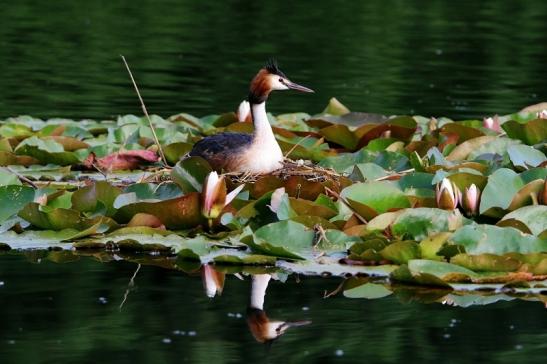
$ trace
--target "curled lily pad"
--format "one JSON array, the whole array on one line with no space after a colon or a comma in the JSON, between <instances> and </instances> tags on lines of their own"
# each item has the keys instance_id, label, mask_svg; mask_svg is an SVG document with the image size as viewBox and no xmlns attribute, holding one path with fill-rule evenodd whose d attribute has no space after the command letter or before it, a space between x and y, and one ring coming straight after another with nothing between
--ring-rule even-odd
<instances>
[{"instance_id":1,"label":"curled lily pad","mask_svg":"<svg viewBox=\"0 0 547 364\"><path fill-rule=\"evenodd\" d=\"M511 120L503 124L502 127L509 137L513 138L518 139L529 145L533 145L547 140L547 124L545 119L536 119L524 123L520 123L516 121Z\"/></svg>"},{"instance_id":2,"label":"curled lily pad","mask_svg":"<svg viewBox=\"0 0 547 364\"><path fill-rule=\"evenodd\" d=\"M169 229L177 229L192 228L198 226L203 222L201 214L200 203L200 194L193 192L178 198L166 200L158 202L140 202L123 206L116 213L114 217L118 222L126 223L130 221L132 217L138 213L147 213L155 216Z\"/></svg>"},{"instance_id":3,"label":"curled lily pad","mask_svg":"<svg viewBox=\"0 0 547 364\"><path fill-rule=\"evenodd\" d=\"M42 209L38 203L29 203L20 211L18 215L33 225L42 229L59 231L57 230L72 229L80 229L82 225L83 219L78 211L70 209L59 208L47 209Z\"/></svg>"},{"instance_id":4,"label":"curled lily pad","mask_svg":"<svg viewBox=\"0 0 547 364\"><path fill-rule=\"evenodd\" d=\"M538 235L547 229L547 205L533 205L531 206L525 206L518 209L504 216L501 221L505 221L510 219L514 219L519 221L525 224L525 225L533 234Z\"/></svg>"},{"instance_id":5,"label":"curled lily pad","mask_svg":"<svg viewBox=\"0 0 547 364\"><path fill-rule=\"evenodd\" d=\"M122 191L118 188L105 181L97 181L88 186L82 188L74 192L71 199L73 208L82 212L95 212L104 209L103 213L107 216L113 216L116 210L114 207L114 202L118 196Z\"/></svg>"}]
</instances>

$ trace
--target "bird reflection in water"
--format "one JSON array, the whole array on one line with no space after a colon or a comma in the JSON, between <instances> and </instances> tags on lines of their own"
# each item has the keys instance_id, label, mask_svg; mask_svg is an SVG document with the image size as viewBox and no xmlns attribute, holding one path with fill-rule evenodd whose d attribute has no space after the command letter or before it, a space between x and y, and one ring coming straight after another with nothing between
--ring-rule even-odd
<instances>
[{"instance_id":1,"label":"bird reflection in water","mask_svg":"<svg viewBox=\"0 0 547 364\"><path fill-rule=\"evenodd\" d=\"M250 304L247 310L247 323L250 330L255 339L261 343L270 344L286 332L289 328L302 326L311 324L311 321L297 321L291 322L287 321L271 320L266 314L264 310L264 302L267 288L272 275L268 274L257 274L252 276L251 295Z\"/></svg>"},{"instance_id":2,"label":"bird reflection in water","mask_svg":"<svg viewBox=\"0 0 547 364\"><path fill-rule=\"evenodd\" d=\"M299 321L287 321L273 320L268 317L264 309L264 304L266 292L269 283L272 278L272 274L256 274L251 276L252 281L250 302L247 311L247 323L252 335L259 343L270 344L285 333L289 328L302 326L310 324L312 322L307 320ZM222 294L225 278L225 273L218 272L210 265L203 265L201 268L201 275L206 295L211 298Z\"/></svg>"}]
</instances>

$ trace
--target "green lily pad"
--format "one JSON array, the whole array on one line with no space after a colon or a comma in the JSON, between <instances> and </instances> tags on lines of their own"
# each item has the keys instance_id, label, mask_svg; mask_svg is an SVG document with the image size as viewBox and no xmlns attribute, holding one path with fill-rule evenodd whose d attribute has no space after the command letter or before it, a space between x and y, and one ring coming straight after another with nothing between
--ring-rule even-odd
<instances>
[{"instance_id":1,"label":"green lily pad","mask_svg":"<svg viewBox=\"0 0 547 364\"><path fill-rule=\"evenodd\" d=\"M73 208L82 212L95 212L99 209L105 209L104 214L107 216L113 216L116 211L113 205L118 195L120 195L122 191L118 188L113 186L105 181L97 181L90 185L79 189L73 193L71 199Z\"/></svg>"},{"instance_id":2,"label":"green lily pad","mask_svg":"<svg viewBox=\"0 0 547 364\"><path fill-rule=\"evenodd\" d=\"M538 235L547 229L547 205L533 205L531 206L525 206L518 209L504 216L501 221L512 219L518 220L526 225L534 235Z\"/></svg>"},{"instance_id":3,"label":"green lily pad","mask_svg":"<svg viewBox=\"0 0 547 364\"><path fill-rule=\"evenodd\" d=\"M502 127L507 134L511 138L518 139L525 143L529 145L534 145L547 140L547 124L545 119L536 119L524 123L520 123L516 121L511 120L502 124Z\"/></svg>"},{"instance_id":4,"label":"green lily pad","mask_svg":"<svg viewBox=\"0 0 547 364\"><path fill-rule=\"evenodd\" d=\"M348 298L356 298L377 299L385 297L391 295L393 292L384 285L375 283L366 283L355 287L344 290L343 295Z\"/></svg>"},{"instance_id":5,"label":"green lily pad","mask_svg":"<svg viewBox=\"0 0 547 364\"><path fill-rule=\"evenodd\" d=\"M421 257L421 253L419 245L414 241L397 241L385 247L380 253L384 259L391 261L397 264L402 264L406 263L410 260L414 259L418 259Z\"/></svg>"},{"instance_id":6,"label":"green lily pad","mask_svg":"<svg viewBox=\"0 0 547 364\"><path fill-rule=\"evenodd\" d=\"M3 201L0 204L0 222L3 222L7 219L16 214L24 207L29 203L33 201L35 196L35 192L32 188L24 186L18 185L9 185L7 186L0 186L0 201Z\"/></svg>"},{"instance_id":7,"label":"green lily pad","mask_svg":"<svg viewBox=\"0 0 547 364\"><path fill-rule=\"evenodd\" d=\"M184 193L193 192L201 192L203 183L204 183L206 177L212 170L206 160L200 157L190 157L177 163L171 172L171 177L175 183L177 183Z\"/></svg>"},{"instance_id":8,"label":"green lily pad","mask_svg":"<svg viewBox=\"0 0 547 364\"><path fill-rule=\"evenodd\" d=\"M538 166L547 160L547 158L544 153L536 149L526 145L512 145L507 148L507 152L511 161L516 168L518 166L527 169L530 167L536 167Z\"/></svg>"},{"instance_id":9,"label":"green lily pad","mask_svg":"<svg viewBox=\"0 0 547 364\"><path fill-rule=\"evenodd\" d=\"M450 263L455 264L474 271L501 272L512 272L517 270L523 263L519 260L509 256L503 256L485 253L477 255L459 254L450 259Z\"/></svg>"},{"instance_id":10,"label":"green lily pad","mask_svg":"<svg viewBox=\"0 0 547 364\"><path fill-rule=\"evenodd\" d=\"M470 220L464 218L461 214L456 211L449 211L436 208L416 208L405 210L397 217L392 226L392 232L395 236L402 237L408 237L420 241L433 234L455 230L458 227L470 223Z\"/></svg>"},{"instance_id":11,"label":"green lily pad","mask_svg":"<svg viewBox=\"0 0 547 364\"><path fill-rule=\"evenodd\" d=\"M254 241L249 243L252 250L262 254L293 259L304 259L303 255L310 254L312 251L314 238L315 236L314 232L303 225L289 220L277 222L266 225L258 229L254 234Z\"/></svg>"},{"instance_id":12,"label":"green lily pad","mask_svg":"<svg viewBox=\"0 0 547 364\"><path fill-rule=\"evenodd\" d=\"M511 252L523 253L524 254L528 253L547 252L547 241L531 235L525 234L515 228L507 227L501 227L489 225L468 225L459 229L451 236L450 241L454 244L463 246L467 254L480 254L487 253L501 255Z\"/></svg>"},{"instance_id":13,"label":"green lily pad","mask_svg":"<svg viewBox=\"0 0 547 364\"><path fill-rule=\"evenodd\" d=\"M410 204L408 199L401 190L396 187L391 181L381 181L379 182L373 182L357 183L345 188L341 193L341 197L347 199L351 206L353 201L371 207L376 213L383 213L389 210L410 207Z\"/></svg>"}]
</instances>

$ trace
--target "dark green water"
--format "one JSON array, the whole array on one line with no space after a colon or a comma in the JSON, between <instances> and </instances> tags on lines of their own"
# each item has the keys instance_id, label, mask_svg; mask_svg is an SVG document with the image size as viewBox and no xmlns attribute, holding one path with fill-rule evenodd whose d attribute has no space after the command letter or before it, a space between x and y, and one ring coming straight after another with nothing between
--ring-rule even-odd
<instances>
[{"instance_id":1,"label":"dark green water","mask_svg":"<svg viewBox=\"0 0 547 364\"><path fill-rule=\"evenodd\" d=\"M188 0L144 1L47 1L20 0L3 3L0 16L0 117L28 114L40 117L104 118L127 113L140 113L140 107L118 54L125 55L133 69L149 111L165 116L183 111L201 115L233 110L246 95L249 80L269 56L276 56L289 77L316 90L315 95L276 94L268 106L275 113L299 111L320 112L331 96L336 96L353 110L394 114L412 113L462 118L514 112L529 104L547 100L545 65L547 54L547 3L542 0L481 2L477 1L355 1L351 0L282 2L274 1L194 1Z\"/></svg>"},{"instance_id":2,"label":"dark green water","mask_svg":"<svg viewBox=\"0 0 547 364\"><path fill-rule=\"evenodd\" d=\"M32 263L21 255L0 255L0 362L5 363L252 363L328 363L355 362L378 363L474 363L543 363L547 339L547 323L543 302L502 301L486 306L473 306L466 308L421 303L418 298L402 294L374 300L344 298L341 294L324 300L324 291L333 291L342 279L310 278L289 276L286 283L271 280L266 295L265 309L269 317L288 320L311 320L313 324L289 330L268 348L254 340L244 319L251 287L248 275L243 282L232 275L227 276L222 296L211 299L206 296L199 277L157 267L143 265L139 271L123 308L119 309L129 281L138 265L127 262L100 263L90 258L83 258L76 262L60 264L43 260L40 264Z\"/></svg>"},{"instance_id":3,"label":"dark green water","mask_svg":"<svg viewBox=\"0 0 547 364\"><path fill-rule=\"evenodd\" d=\"M547 100L545 64L547 57L547 1L450 2L438 1L301 1L297 2L195 1L42 1L20 0L2 3L0 14L0 119L25 113L39 117L104 118L141 111L119 55L127 57L150 112L166 116L184 111L198 115L234 110L246 95L249 80L268 57L275 56L289 77L316 90L315 95L275 94L268 108L275 113L300 111L319 112L333 95L354 110L392 114L411 113L459 118L509 113L531 104ZM244 319L250 284L229 275L223 296L212 300L203 294L201 279L162 268L143 266L121 312L118 308L136 264L127 262L102 264L87 258L68 264L29 263L22 256L0 256L0 363L123 363L352 362L543 363L547 339L545 308L542 303L515 300L465 308L426 303L394 295L379 300L349 299L340 295L323 300L323 292L333 290L341 280L289 277L288 283L271 282L265 303L269 317L313 320L312 325L290 330L268 350L252 338Z\"/></svg>"}]
</instances>

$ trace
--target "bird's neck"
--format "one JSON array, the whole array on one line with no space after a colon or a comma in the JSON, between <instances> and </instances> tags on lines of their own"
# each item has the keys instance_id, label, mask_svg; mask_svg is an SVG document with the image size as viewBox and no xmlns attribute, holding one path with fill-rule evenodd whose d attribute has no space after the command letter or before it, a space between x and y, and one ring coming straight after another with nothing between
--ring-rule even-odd
<instances>
[{"instance_id":1,"label":"bird's neck","mask_svg":"<svg viewBox=\"0 0 547 364\"><path fill-rule=\"evenodd\" d=\"M251 104L252 119L255 131L254 132L254 138L259 140L263 142L270 141L275 141L275 137L268 119L266 111L266 102L264 102Z\"/></svg>"},{"instance_id":2,"label":"bird's neck","mask_svg":"<svg viewBox=\"0 0 547 364\"><path fill-rule=\"evenodd\" d=\"M263 310L265 296L268 285L271 278L271 274L257 274L252 277L251 294L250 307L258 309Z\"/></svg>"}]
</instances>

